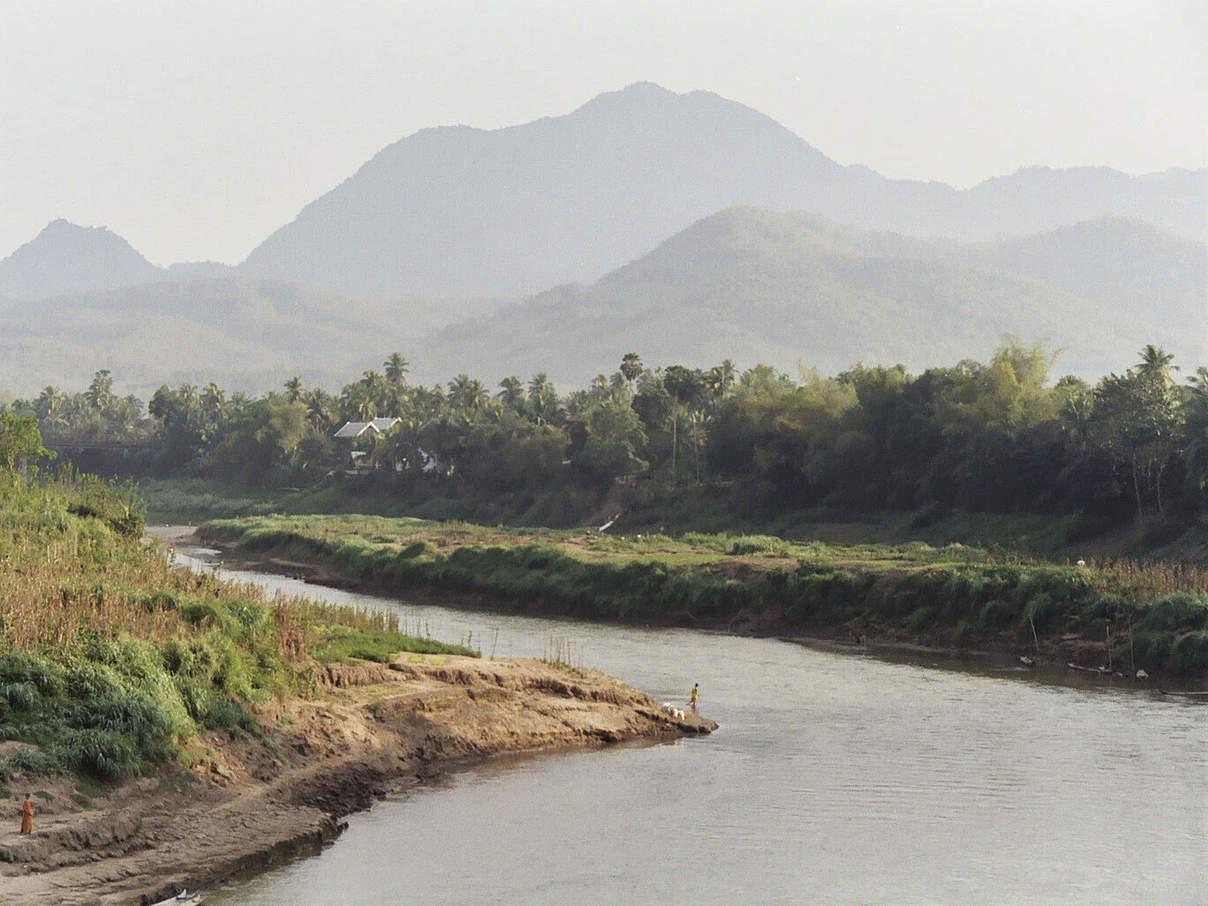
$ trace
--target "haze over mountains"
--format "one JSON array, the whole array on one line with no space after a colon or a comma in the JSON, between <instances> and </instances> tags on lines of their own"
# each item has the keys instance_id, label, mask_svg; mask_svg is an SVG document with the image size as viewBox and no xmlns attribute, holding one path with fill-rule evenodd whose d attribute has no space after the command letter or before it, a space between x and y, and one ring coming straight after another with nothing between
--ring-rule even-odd
<instances>
[{"instance_id":1,"label":"haze over mountains","mask_svg":"<svg viewBox=\"0 0 1208 906\"><path fill-rule=\"evenodd\" d=\"M34 300L55 296L112 289L166 280L189 280L213 278L235 274L235 269L216 262L194 262L174 264L167 268L160 268L152 264L125 239L102 227L82 227L59 218L50 223L35 237L0 262L0 298Z\"/></svg>"},{"instance_id":2,"label":"haze over mountains","mask_svg":"<svg viewBox=\"0 0 1208 906\"><path fill-rule=\"evenodd\" d=\"M599 96L568 115L489 132L462 126L423 130L382 150L349 179L308 206L251 253L242 268L258 276L288 277L352 293L522 294L563 283L591 281L649 250L659 241L717 210L740 204L815 212L847 224L920 236L945 236L967 241L1033 233L1103 216L1136 216L1192 238L1208 239L1208 171L1175 170L1133 178L1107 168L1027 169L960 192L942 184L889 180L862 166L842 167L764 114L706 91L679 95L647 82Z\"/></svg>"},{"instance_id":3,"label":"haze over mountains","mask_svg":"<svg viewBox=\"0 0 1208 906\"><path fill-rule=\"evenodd\" d=\"M1208 224L1208 170L1175 170L1134 178L1103 168L1029 169L961 191L939 184L888 180L861 166L840 166L765 115L705 91L679 95L642 83L594 99L570 114L492 132L457 126L423 130L390 146L272 235L237 268L206 261L156 268L115 233L56 221L0 263L0 391L30 393L49 383L80 387L99 368L113 368L119 386L144 391L163 382L214 380L247 390L266 389L293 374L338 385L400 348L412 362L416 380L445 380L461 370L489 379L545 371L558 382L580 382L614 367L624 351L637 350L648 363L707 365L728 357L744 367L763 361L790 370L797 361L831 371L861 360L924 367L988 354L1004 331L1068 347L1057 369L1092 376L1128 365L1140 344L1160 342L1187 363L1208 361ZM501 298L527 295L502 309Z\"/></svg>"},{"instance_id":4,"label":"haze over mountains","mask_svg":"<svg viewBox=\"0 0 1208 906\"><path fill-rule=\"evenodd\" d=\"M532 362L577 385L616 365L625 351L636 348L647 362L707 366L728 357L743 365L765 361L793 373L797 362L830 374L856 363L904 363L915 370L972 356L986 359L1005 333L1063 348L1056 370L1090 376L1128 367L1146 341L1163 345L1183 362L1208 362L1208 323L1203 290L1208 281L1208 247L1143 225L1106 219L1029 240L971 246L857 230L811 214L783 213L744 207L721 211L669 239L647 255L587 287L561 287L509 307L480 322L445 328L415 352L417 368L440 363L448 374L475 368L482 374L529 374ZM1133 304L1121 304L1129 286L1101 280L1095 268L1084 266L1077 250L1090 247L1103 257L1129 262L1120 269L1142 290ZM1164 293L1150 280L1157 276L1177 287L1199 287L1199 291Z\"/></svg>"}]
</instances>

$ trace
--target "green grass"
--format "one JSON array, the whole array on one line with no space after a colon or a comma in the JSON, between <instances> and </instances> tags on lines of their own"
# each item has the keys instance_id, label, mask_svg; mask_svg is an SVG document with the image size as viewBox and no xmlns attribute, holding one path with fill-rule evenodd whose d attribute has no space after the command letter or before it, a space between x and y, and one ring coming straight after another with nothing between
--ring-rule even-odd
<instances>
[{"instance_id":1,"label":"green grass","mask_svg":"<svg viewBox=\"0 0 1208 906\"><path fill-rule=\"evenodd\" d=\"M472 654L467 648L404 635L391 615L301 600L268 599L255 587L224 584L211 576L173 571L163 553L141 540L141 507L128 488L67 472L39 480L0 472L0 739L30 744L0 757L0 778L58 772L106 781L150 773L172 760L187 761L192 739L205 731L261 736L256 707L274 698L313 694L315 662L363 657L381 661L407 649ZM90 799L96 794L81 784L80 795Z\"/></svg>"},{"instance_id":2,"label":"green grass","mask_svg":"<svg viewBox=\"0 0 1208 906\"><path fill-rule=\"evenodd\" d=\"M323 563L351 580L381 584L425 584L492 595L512 601L535 602L543 610L596 619L642 620L693 625L725 625L739 613L772 613L790 628L812 629L880 625L935 643L966 646L1030 644L1034 636L1055 644L1064 637L1099 643L1110 635L1117 650L1127 641L1129 662L1153 672L1192 675L1208 670L1208 574L1199 569L1107 562L1082 568L994 552L954 542L935 547L926 542L837 545L760 535L717 533L603 535L579 530L530 530L383 517L320 516L316 517L267 517L212 522L201 527L203 537L245 550Z\"/></svg>"},{"instance_id":3,"label":"green grass","mask_svg":"<svg viewBox=\"0 0 1208 906\"><path fill-rule=\"evenodd\" d=\"M318 661L348 663L359 660L387 663L392 661L401 653L438 654L450 654L477 657L481 653L466 646L443 643L390 630L350 630L336 627L321 640L311 645L309 651Z\"/></svg>"}]
</instances>

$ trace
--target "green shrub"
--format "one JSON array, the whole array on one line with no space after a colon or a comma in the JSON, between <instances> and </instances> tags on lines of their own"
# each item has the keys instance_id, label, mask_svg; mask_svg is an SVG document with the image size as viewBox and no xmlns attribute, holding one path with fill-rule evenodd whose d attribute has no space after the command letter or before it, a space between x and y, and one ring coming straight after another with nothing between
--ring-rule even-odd
<instances>
[{"instance_id":1,"label":"green shrub","mask_svg":"<svg viewBox=\"0 0 1208 906\"><path fill-rule=\"evenodd\" d=\"M101 780L110 780L136 776L142 773L143 763L134 741L119 732L94 728L70 730L54 744L53 749L73 771L88 774Z\"/></svg>"},{"instance_id":2,"label":"green shrub","mask_svg":"<svg viewBox=\"0 0 1208 906\"><path fill-rule=\"evenodd\" d=\"M996 598L989 601L982 606L977 618L978 625L984 630L989 631L1002 629L1014 621L1018 613L1014 605L1008 601Z\"/></svg>"}]
</instances>

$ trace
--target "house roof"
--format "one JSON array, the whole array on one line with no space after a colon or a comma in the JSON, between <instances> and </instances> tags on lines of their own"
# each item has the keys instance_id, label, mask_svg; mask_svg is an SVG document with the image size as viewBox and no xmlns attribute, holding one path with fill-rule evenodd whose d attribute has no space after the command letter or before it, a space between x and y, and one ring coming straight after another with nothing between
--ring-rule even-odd
<instances>
[{"instance_id":1,"label":"house roof","mask_svg":"<svg viewBox=\"0 0 1208 906\"><path fill-rule=\"evenodd\" d=\"M368 422L347 422L332 436L339 439L356 438L370 430L380 434L385 432L402 420L397 417L380 417Z\"/></svg>"},{"instance_id":2,"label":"house roof","mask_svg":"<svg viewBox=\"0 0 1208 906\"><path fill-rule=\"evenodd\" d=\"M366 431L373 428L372 422L350 422L345 423L333 436L336 438L353 438L358 437Z\"/></svg>"}]
</instances>

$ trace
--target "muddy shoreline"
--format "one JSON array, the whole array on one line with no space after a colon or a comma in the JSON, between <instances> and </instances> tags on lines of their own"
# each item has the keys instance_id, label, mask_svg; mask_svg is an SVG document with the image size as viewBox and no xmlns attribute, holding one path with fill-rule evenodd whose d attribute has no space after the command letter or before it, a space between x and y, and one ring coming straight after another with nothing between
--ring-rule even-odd
<instances>
[{"instance_id":1,"label":"muddy shoreline","mask_svg":"<svg viewBox=\"0 0 1208 906\"><path fill-rule=\"evenodd\" d=\"M107 788L82 809L70 795L71 778L37 778L13 780L43 791L33 837L17 835L15 822L0 831L0 900L7 904L144 904L267 869L333 840L346 825L342 819L407 784L499 754L591 748L626 742L668 740L711 732L717 725L697 715L667 716L650 696L601 673L534 661L403 654L394 663L316 668L317 697L273 702L258 711L263 737L209 733L193 746L194 764Z\"/></svg>"}]
</instances>

